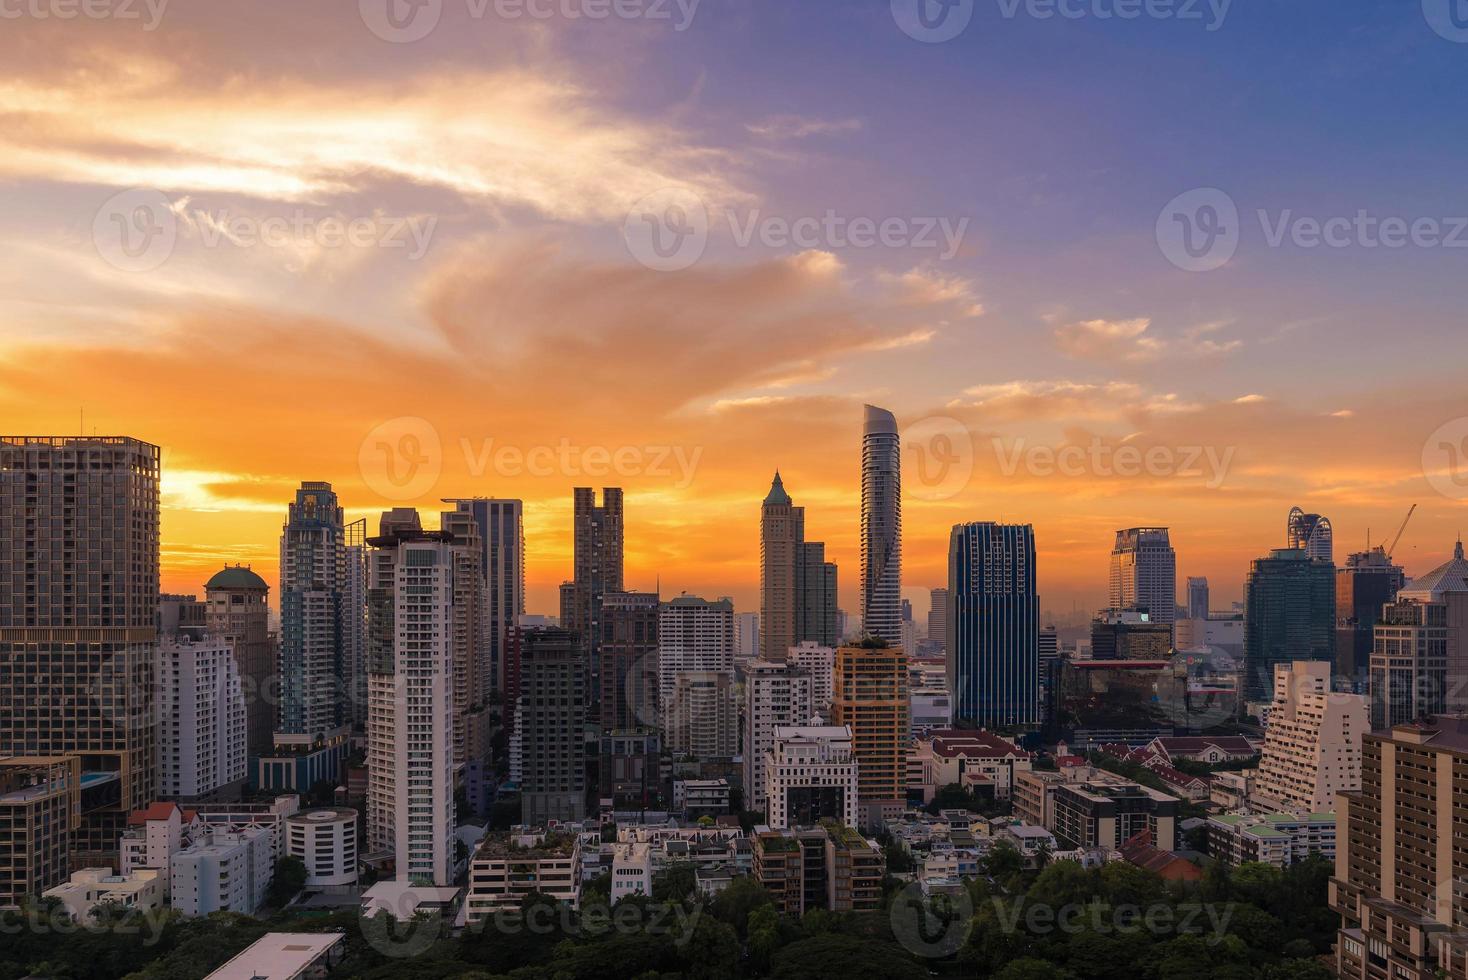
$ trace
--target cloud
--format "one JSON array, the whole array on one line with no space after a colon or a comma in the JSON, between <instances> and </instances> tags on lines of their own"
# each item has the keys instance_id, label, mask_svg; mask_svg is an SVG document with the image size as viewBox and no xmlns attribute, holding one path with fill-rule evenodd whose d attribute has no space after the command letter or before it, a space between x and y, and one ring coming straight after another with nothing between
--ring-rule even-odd
<instances>
[{"instance_id":1,"label":"cloud","mask_svg":"<svg viewBox=\"0 0 1468 980\"><path fill-rule=\"evenodd\" d=\"M1159 339L1146 335L1151 323L1150 317L1125 320L1105 320L1101 319L1075 322L1059 327L1054 334L1057 346L1062 352L1076 359L1096 361L1150 361L1160 356L1164 345Z\"/></svg>"},{"instance_id":2,"label":"cloud","mask_svg":"<svg viewBox=\"0 0 1468 980\"><path fill-rule=\"evenodd\" d=\"M1262 403L1268 400L1266 396L1258 394L1247 394L1233 399L1233 403L1239 405L1250 405Z\"/></svg>"},{"instance_id":3,"label":"cloud","mask_svg":"<svg viewBox=\"0 0 1468 980\"><path fill-rule=\"evenodd\" d=\"M985 310L977 295L975 285L972 280L956 275L945 275L926 268L919 267L900 274L885 273L879 276L879 280L896 288L898 295L906 301L916 305L952 304L962 318L976 318L982 316Z\"/></svg>"},{"instance_id":4,"label":"cloud","mask_svg":"<svg viewBox=\"0 0 1468 980\"><path fill-rule=\"evenodd\" d=\"M958 399L952 406L976 409L988 418L998 420L1024 420L1031 419L1109 421L1143 419L1153 415L1185 413L1199 411L1201 406L1173 393L1153 393L1136 384L1124 382L1089 383L1066 380L1016 381L971 387L965 390L966 399Z\"/></svg>"},{"instance_id":5,"label":"cloud","mask_svg":"<svg viewBox=\"0 0 1468 980\"><path fill-rule=\"evenodd\" d=\"M852 118L836 120L815 119L796 115L786 114L773 116L760 122L746 125L746 130L753 135L770 140L802 139L814 136L824 136L856 132L864 129L864 124L860 119Z\"/></svg>"}]
</instances>

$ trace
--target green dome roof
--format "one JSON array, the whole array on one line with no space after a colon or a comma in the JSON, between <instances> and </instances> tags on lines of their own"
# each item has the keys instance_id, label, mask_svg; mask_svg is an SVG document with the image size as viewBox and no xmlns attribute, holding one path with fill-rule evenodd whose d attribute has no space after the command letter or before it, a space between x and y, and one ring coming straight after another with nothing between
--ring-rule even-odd
<instances>
[{"instance_id":1,"label":"green dome roof","mask_svg":"<svg viewBox=\"0 0 1468 980\"><path fill-rule=\"evenodd\" d=\"M226 567L206 582L205 590L222 589L251 589L268 590L268 585L262 578L247 567L241 566Z\"/></svg>"}]
</instances>

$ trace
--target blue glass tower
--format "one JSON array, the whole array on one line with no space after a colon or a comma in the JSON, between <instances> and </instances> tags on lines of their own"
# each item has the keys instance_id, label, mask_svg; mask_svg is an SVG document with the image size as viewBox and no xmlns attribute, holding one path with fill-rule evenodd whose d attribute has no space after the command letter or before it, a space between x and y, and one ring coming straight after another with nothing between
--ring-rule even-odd
<instances>
[{"instance_id":1,"label":"blue glass tower","mask_svg":"<svg viewBox=\"0 0 1468 980\"><path fill-rule=\"evenodd\" d=\"M953 697L955 723L991 728L1025 727L1039 724L1039 599L1036 589L1035 543L1033 526L978 522L956 525L951 531L949 565L949 635L953 638L948 655L948 674Z\"/></svg>"}]
</instances>

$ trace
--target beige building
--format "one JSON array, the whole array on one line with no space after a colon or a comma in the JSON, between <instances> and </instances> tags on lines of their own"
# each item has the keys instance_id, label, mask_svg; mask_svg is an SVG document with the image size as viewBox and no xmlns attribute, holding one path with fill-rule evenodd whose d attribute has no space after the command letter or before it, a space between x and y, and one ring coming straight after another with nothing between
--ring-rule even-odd
<instances>
[{"instance_id":1,"label":"beige building","mask_svg":"<svg viewBox=\"0 0 1468 980\"><path fill-rule=\"evenodd\" d=\"M1275 696L1267 720L1265 740L1255 782L1253 803L1262 810L1300 814L1333 810L1337 793L1360 789L1362 737L1368 732L1368 703L1364 697L1331 691L1331 663L1326 661L1298 661L1275 666Z\"/></svg>"},{"instance_id":2,"label":"beige building","mask_svg":"<svg viewBox=\"0 0 1468 980\"><path fill-rule=\"evenodd\" d=\"M80 756L57 757L0 757L0 909L18 907L27 897L34 897L66 880L73 834L80 821Z\"/></svg>"},{"instance_id":3,"label":"beige building","mask_svg":"<svg viewBox=\"0 0 1468 980\"><path fill-rule=\"evenodd\" d=\"M269 627L268 584L248 567L228 565L209 579L205 586L206 602L206 630L211 636L225 640L231 645L246 700L248 752L257 756L271 751L275 709L268 695L272 688L271 681L275 673L275 650Z\"/></svg>"},{"instance_id":4,"label":"beige building","mask_svg":"<svg viewBox=\"0 0 1468 980\"><path fill-rule=\"evenodd\" d=\"M114 874L111 868L85 868L72 873L68 882L46 890L44 897L59 899L74 922L90 922L99 906L107 905L131 911L146 911L163 908L165 898L165 875L156 869L145 869L122 875Z\"/></svg>"},{"instance_id":5,"label":"beige building","mask_svg":"<svg viewBox=\"0 0 1468 980\"><path fill-rule=\"evenodd\" d=\"M869 640L859 645L840 647L836 656L831 724L850 727L860 768L858 795L863 805L899 803L906 800L908 755L910 739L909 660L900 647L881 645L881 640Z\"/></svg>"},{"instance_id":6,"label":"beige building","mask_svg":"<svg viewBox=\"0 0 1468 980\"><path fill-rule=\"evenodd\" d=\"M537 892L567 903L574 909L579 903L581 875L581 840L576 832L529 832L491 835L481 842L470 863L469 886L465 903L466 920L471 926L501 910L518 909L526 895Z\"/></svg>"},{"instance_id":7,"label":"beige building","mask_svg":"<svg viewBox=\"0 0 1468 980\"><path fill-rule=\"evenodd\" d=\"M814 824L824 820L835 820L847 826L854 826L859 819L858 806L859 765L855 756L851 730L844 726L819 727L777 727L764 761L766 784L764 796L767 807L769 826L776 830Z\"/></svg>"}]
</instances>

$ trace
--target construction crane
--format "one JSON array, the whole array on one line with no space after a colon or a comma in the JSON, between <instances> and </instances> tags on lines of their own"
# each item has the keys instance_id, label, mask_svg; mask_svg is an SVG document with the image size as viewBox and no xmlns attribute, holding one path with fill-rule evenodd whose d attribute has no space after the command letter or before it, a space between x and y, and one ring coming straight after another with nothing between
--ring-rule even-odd
<instances>
[{"instance_id":1,"label":"construction crane","mask_svg":"<svg viewBox=\"0 0 1468 980\"><path fill-rule=\"evenodd\" d=\"M1390 545L1386 549L1386 554L1389 560L1394 553L1396 547L1400 540L1418 505L1413 504L1409 510L1396 535L1392 540Z\"/></svg>"}]
</instances>

